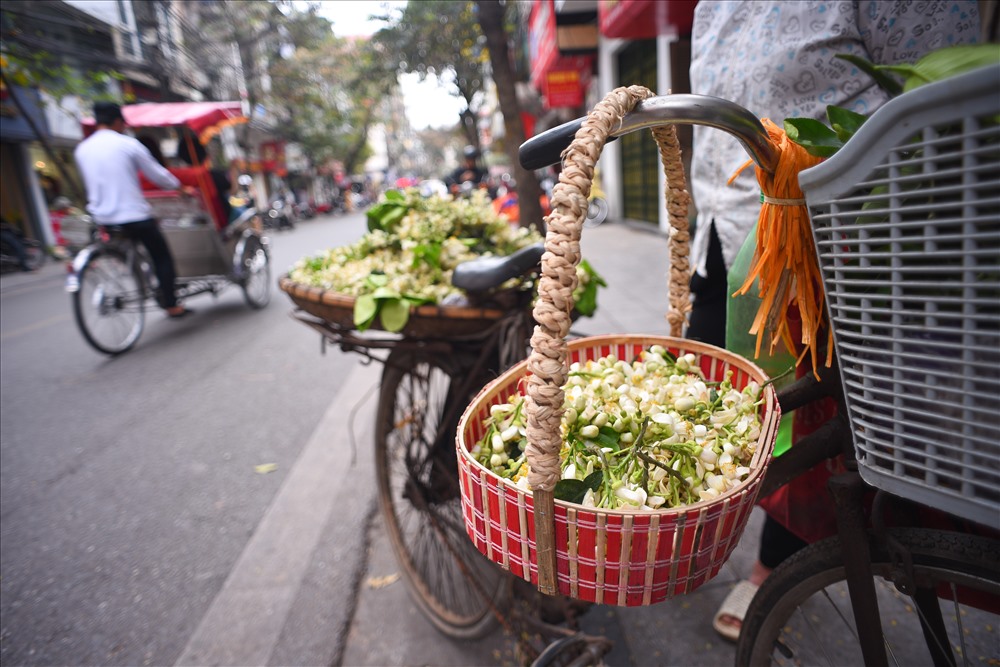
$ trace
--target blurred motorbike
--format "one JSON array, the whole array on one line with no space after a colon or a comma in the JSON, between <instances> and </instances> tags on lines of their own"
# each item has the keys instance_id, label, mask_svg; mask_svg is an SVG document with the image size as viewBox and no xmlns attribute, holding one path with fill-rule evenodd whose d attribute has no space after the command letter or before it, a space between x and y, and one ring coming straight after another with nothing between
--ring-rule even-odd
<instances>
[{"instance_id":1,"label":"blurred motorbike","mask_svg":"<svg viewBox=\"0 0 1000 667\"><path fill-rule=\"evenodd\" d=\"M294 214L293 207L287 204L283 198L277 198L271 202L266 214L263 219L265 228L272 229L278 231L289 229L294 229Z\"/></svg>"},{"instance_id":2,"label":"blurred motorbike","mask_svg":"<svg viewBox=\"0 0 1000 667\"><path fill-rule=\"evenodd\" d=\"M5 222L0 224L0 270L5 271L15 270L34 271L45 261L45 249L40 241L25 236L20 228Z\"/></svg>"}]
</instances>

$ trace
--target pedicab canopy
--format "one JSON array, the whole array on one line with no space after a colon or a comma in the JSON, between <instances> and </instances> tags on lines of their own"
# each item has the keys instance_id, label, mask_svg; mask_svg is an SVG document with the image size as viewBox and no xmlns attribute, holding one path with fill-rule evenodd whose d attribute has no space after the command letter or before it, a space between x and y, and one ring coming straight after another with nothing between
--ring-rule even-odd
<instances>
[{"instance_id":1,"label":"pedicab canopy","mask_svg":"<svg viewBox=\"0 0 1000 667\"><path fill-rule=\"evenodd\" d=\"M133 127L163 127L186 126L196 133L202 144L207 144L223 127L247 122L248 118L243 114L240 101L230 102L196 102L146 103L122 106L122 112L127 125ZM87 118L82 121L86 132L92 131L95 121L91 118Z\"/></svg>"}]
</instances>

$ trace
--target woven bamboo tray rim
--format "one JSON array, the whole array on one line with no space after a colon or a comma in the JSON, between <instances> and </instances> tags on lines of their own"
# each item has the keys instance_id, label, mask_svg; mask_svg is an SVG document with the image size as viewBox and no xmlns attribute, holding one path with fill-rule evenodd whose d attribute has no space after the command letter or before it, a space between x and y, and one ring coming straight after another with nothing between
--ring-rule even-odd
<instances>
[{"instance_id":1,"label":"woven bamboo tray rim","mask_svg":"<svg viewBox=\"0 0 1000 667\"><path fill-rule=\"evenodd\" d=\"M765 412L757 448L748 464L750 472L740 484L714 498L676 507L646 510L638 509L619 509L586 507L576 503L555 499L554 504L567 510L598 514L633 516L684 514L698 512L708 507L721 505L725 500L742 494L752 489L763 476L773 447L773 440L770 436L771 426L776 427L780 410L772 384L762 388ZM665 336L637 334L608 334L569 340L568 347L570 353L580 348L593 347L605 341L615 344L638 345L644 348L657 344L669 349L674 348L709 356L715 361L720 361L744 370L761 384L769 378L763 370L745 358L718 347L696 341ZM463 443L467 422L485 405L492 405L496 396L512 384L512 378L527 377L527 360L520 362L484 387L463 412L456 434L456 445L461 457L475 466L476 472L483 472L507 489L531 499L534 494L519 487L510 480L501 477L478 462Z\"/></svg>"},{"instance_id":2,"label":"woven bamboo tray rim","mask_svg":"<svg viewBox=\"0 0 1000 667\"><path fill-rule=\"evenodd\" d=\"M311 286L295 282L285 274L279 280L279 288L291 296L305 301L335 308L343 308L353 319L353 312L355 301L355 297L317 286ZM504 311L493 308L483 308L472 306L457 306L424 304L420 306L411 306L410 313L420 317L463 320L468 319L481 319L498 320L504 316Z\"/></svg>"}]
</instances>

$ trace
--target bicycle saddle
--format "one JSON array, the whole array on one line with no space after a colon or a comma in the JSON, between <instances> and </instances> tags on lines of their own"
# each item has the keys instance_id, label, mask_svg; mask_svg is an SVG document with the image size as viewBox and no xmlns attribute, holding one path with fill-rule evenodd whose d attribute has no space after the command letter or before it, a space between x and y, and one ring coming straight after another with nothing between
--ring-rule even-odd
<instances>
[{"instance_id":1,"label":"bicycle saddle","mask_svg":"<svg viewBox=\"0 0 1000 667\"><path fill-rule=\"evenodd\" d=\"M544 250L544 244L538 243L521 249L510 255L502 257L483 257L460 264L455 269L452 276L452 285L471 292L485 291L498 286L510 279L517 277L538 266Z\"/></svg>"}]
</instances>

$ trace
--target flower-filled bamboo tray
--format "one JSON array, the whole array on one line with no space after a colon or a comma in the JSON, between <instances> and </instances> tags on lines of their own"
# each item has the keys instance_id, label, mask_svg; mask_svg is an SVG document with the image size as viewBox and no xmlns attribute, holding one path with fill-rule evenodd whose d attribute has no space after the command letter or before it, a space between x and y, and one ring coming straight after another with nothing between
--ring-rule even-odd
<instances>
[{"instance_id":1,"label":"flower-filled bamboo tray","mask_svg":"<svg viewBox=\"0 0 1000 667\"><path fill-rule=\"evenodd\" d=\"M410 315L406 325L399 333L405 337L422 338L469 336L484 332L504 316L505 311L500 308L439 305L423 305L410 308ZM296 283L285 274L279 280L279 288L286 293L298 308L320 319L346 330L355 329L354 318L354 297L322 288ZM370 329L383 330L380 318L376 317Z\"/></svg>"}]
</instances>

